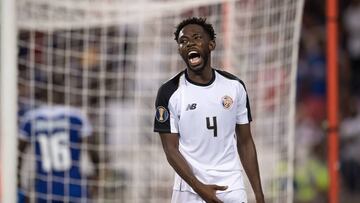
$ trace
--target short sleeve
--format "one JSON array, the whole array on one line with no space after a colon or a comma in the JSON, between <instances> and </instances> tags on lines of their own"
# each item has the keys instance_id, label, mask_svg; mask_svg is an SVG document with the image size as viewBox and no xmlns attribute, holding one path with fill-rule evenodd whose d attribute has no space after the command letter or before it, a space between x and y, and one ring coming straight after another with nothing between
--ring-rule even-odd
<instances>
[{"instance_id":1,"label":"short sleeve","mask_svg":"<svg viewBox=\"0 0 360 203\"><path fill-rule=\"evenodd\" d=\"M92 135L93 131L93 129L90 121L86 113L81 110L82 109L67 106L65 107L62 108L64 109L59 109L68 116L67 117L66 119L69 119L70 128L72 129L76 129L79 134L80 137L82 138L87 137Z\"/></svg>"},{"instance_id":2,"label":"short sleeve","mask_svg":"<svg viewBox=\"0 0 360 203\"><path fill-rule=\"evenodd\" d=\"M175 110L174 106L170 100L173 100L172 97L174 93L177 89L173 87L168 85L164 85L159 89L155 103L155 111L154 128L154 132L173 133L178 133L178 117Z\"/></svg>"},{"instance_id":3,"label":"short sleeve","mask_svg":"<svg viewBox=\"0 0 360 203\"><path fill-rule=\"evenodd\" d=\"M249 100L244 83L241 81L239 85L239 88L237 96L237 108L236 123L239 124L246 124L251 122L252 120L252 119Z\"/></svg>"},{"instance_id":4,"label":"short sleeve","mask_svg":"<svg viewBox=\"0 0 360 203\"><path fill-rule=\"evenodd\" d=\"M85 114L81 114L82 124L82 131L81 136L83 137L87 137L92 135L92 131L93 131L92 127L88 118Z\"/></svg>"},{"instance_id":5,"label":"short sleeve","mask_svg":"<svg viewBox=\"0 0 360 203\"><path fill-rule=\"evenodd\" d=\"M26 141L30 141L31 133L31 120L29 114L25 114L21 119L20 117L19 130L19 139Z\"/></svg>"}]
</instances>

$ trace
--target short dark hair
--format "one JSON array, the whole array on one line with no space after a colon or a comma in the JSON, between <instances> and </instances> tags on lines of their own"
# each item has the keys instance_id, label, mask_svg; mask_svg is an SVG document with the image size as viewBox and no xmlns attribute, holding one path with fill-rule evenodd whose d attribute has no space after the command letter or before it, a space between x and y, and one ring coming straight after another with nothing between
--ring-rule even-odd
<instances>
[{"instance_id":1,"label":"short dark hair","mask_svg":"<svg viewBox=\"0 0 360 203\"><path fill-rule=\"evenodd\" d=\"M202 26L205 31L209 34L211 40L213 40L217 37L214 36L216 35L213 27L212 24L206 22L206 18L198 17L192 17L185 19L179 23L176 27L176 31L174 33L175 37L175 41L178 41L179 34L181 30L182 29L186 26L190 24L196 24Z\"/></svg>"}]
</instances>

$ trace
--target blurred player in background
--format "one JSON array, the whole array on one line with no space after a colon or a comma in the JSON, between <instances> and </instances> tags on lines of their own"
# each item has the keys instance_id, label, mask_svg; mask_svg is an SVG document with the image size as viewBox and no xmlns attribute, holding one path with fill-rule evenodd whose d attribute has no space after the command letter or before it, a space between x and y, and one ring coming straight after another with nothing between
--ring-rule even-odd
<instances>
[{"instance_id":1,"label":"blurred player in background","mask_svg":"<svg viewBox=\"0 0 360 203\"><path fill-rule=\"evenodd\" d=\"M20 131L18 148L20 153L18 165L18 185L19 189L18 202L28 202L30 192L25 190L21 185L21 170L23 166L22 155L28 146L32 145L35 153L36 169L34 184L30 190L35 190L35 202L89 202L88 198L89 192L88 181L81 172L80 163L81 153L85 151L89 152L90 158L93 163L98 163L98 157L89 143L92 132L92 128L88 119L80 110L74 107L64 105L65 96L64 93L53 91L52 96L53 100L51 105L45 104L41 104L36 108L27 112L20 120ZM44 102L48 98L46 89L38 92L36 98L42 97ZM96 181L98 172L95 166L95 171L91 179Z\"/></svg>"},{"instance_id":2,"label":"blurred player in background","mask_svg":"<svg viewBox=\"0 0 360 203\"><path fill-rule=\"evenodd\" d=\"M159 88L156 103L156 113L154 127L154 131L159 133L167 159L176 172L172 198L172 203L200 203L205 202L210 203L243 203L247 202L240 159L256 196L256 203L264 203L264 198L260 178L256 151L250 129L251 115L249 101L244 83L236 77L226 72L215 69L211 66L211 53L216 47L213 25L207 23L204 18L190 18L181 22L174 33L180 55L188 67Z\"/></svg>"}]
</instances>

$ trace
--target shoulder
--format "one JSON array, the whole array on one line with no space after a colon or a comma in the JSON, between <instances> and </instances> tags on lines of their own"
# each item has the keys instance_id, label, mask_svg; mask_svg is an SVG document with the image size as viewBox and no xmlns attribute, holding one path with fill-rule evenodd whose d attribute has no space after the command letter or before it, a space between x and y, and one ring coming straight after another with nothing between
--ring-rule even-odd
<instances>
[{"instance_id":1,"label":"shoulder","mask_svg":"<svg viewBox=\"0 0 360 203\"><path fill-rule=\"evenodd\" d=\"M160 86L159 90L166 90L177 89L179 85L180 78L183 74L184 76L184 71L182 71L180 72L169 80Z\"/></svg>"},{"instance_id":2,"label":"shoulder","mask_svg":"<svg viewBox=\"0 0 360 203\"><path fill-rule=\"evenodd\" d=\"M71 125L80 125L87 126L91 124L87 115L81 108L73 106L66 106L58 105L60 106L55 106L53 110L54 114L53 117L63 118L64 117L68 119L69 119Z\"/></svg>"},{"instance_id":3,"label":"shoulder","mask_svg":"<svg viewBox=\"0 0 360 203\"><path fill-rule=\"evenodd\" d=\"M82 109L76 107L70 106L63 106L62 108L61 106L59 110L67 113L69 117L77 118L83 120L87 118L87 116L82 110Z\"/></svg>"},{"instance_id":4,"label":"shoulder","mask_svg":"<svg viewBox=\"0 0 360 203\"><path fill-rule=\"evenodd\" d=\"M245 87L245 83L238 77L226 71L215 69L215 71L226 79L233 81L236 81L236 83L241 85L244 89L246 89Z\"/></svg>"},{"instance_id":5,"label":"shoulder","mask_svg":"<svg viewBox=\"0 0 360 203\"><path fill-rule=\"evenodd\" d=\"M44 105L35 110L33 114L37 115L35 116L37 117L41 117L54 119L59 118L65 118L63 117L73 120L78 120L82 121L87 119L87 115L79 108L74 106L64 105L56 105L50 106Z\"/></svg>"},{"instance_id":6,"label":"shoulder","mask_svg":"<svg viewBox=\"0 0 360 203\"><path fill-rule=\"evenodd\" d=\"M181 76L185 75L184 74L184 71L182 71L180 72L172 78L160 86L157 97L158 99L160 98L169 99L179 87L180 80Z\"/></svg>"},{"instance_id":7,"label":"shoulder","mask_svg":"<svg viewBox=\"0 0 360 203\"><path fill-rule=\"evenodd\" d=\"M29 123L27 122L32 123L29 121L31 121L39 117L41 117L42 113L42 109L38 107L35 107L37 108L27 110L20 118L21 123Z\"/></svg>"}]
</instances>

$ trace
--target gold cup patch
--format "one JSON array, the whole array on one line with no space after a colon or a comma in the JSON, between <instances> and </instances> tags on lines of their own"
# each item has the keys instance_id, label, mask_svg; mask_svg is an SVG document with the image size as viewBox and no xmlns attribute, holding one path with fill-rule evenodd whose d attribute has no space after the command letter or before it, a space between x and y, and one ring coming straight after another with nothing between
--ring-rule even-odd
<instances>
[{"instance_id":1,"label":"gold cup patch","mask_svg":"<svg viewBox=\"0 0 360 203\"><path fill-rule=\"evenodd\" d=\"M169 114L166 108L161 106L159 106L158 108L157 106L156 113L156 117L157 121L161 122L162 123L167 121L169 117Z\"/></svg>"}]
</instances>

